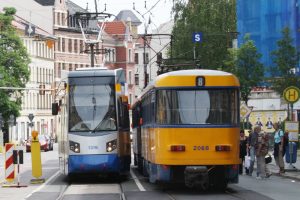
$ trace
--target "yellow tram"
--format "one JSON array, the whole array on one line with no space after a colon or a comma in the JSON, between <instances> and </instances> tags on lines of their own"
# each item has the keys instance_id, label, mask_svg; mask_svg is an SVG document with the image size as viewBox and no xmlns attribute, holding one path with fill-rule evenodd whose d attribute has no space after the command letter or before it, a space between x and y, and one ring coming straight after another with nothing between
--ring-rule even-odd
<instances>
[{"instance_id":1,"label":"yellow tram","mask_svg":"<svg viewBox=\"0 0 300 200\"><path fill-rule=\"evenodd\" d=\"M183 70L166 73L157 77L145 90L132 107L133 146L134 156L134 163L143 174L149 177L150 182L184 182L189 187L199 187L206 189L212 186L221 189L227 188L227 183L238 183L239 147L239 81L235 76L229 73L215 70L208 70L198 69L196 70Z\"/></svg>"}]
</instances>

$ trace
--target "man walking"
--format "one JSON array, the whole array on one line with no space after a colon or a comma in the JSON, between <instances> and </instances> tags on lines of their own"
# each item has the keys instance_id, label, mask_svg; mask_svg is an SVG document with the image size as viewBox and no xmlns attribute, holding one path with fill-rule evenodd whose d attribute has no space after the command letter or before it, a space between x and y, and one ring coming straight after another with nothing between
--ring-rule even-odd
<instances>
[{"instance_id":1,"label":"man walking","mask_svg":"<svg viewBox=\"0 0 300 200\"><path fill-rule=\"evenodd\" d=\"M256 125L254 128L252 134L251 132L248 139L248 143L250 155L251 160L250 161L249 174L247 175L252 176L253 171L254 167L255 160L256 154L256 147L258 138L258 134L259 134L261 130L261 126L260 125Z\"/></svg>"}]
</instances>

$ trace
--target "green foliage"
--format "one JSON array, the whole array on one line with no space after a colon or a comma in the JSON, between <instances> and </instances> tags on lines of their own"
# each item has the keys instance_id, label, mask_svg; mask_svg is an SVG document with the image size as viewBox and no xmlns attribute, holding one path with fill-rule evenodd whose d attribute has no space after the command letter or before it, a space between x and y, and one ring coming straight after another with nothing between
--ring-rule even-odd
<instances>
[{"instance_id":1,"label":"green foliage","mask_svg":"<svg viewBox=\"0 0 300 200\"><path fill-rule=\"evenodd\" d=\"M282 96L284 89L290 86L295 86L299 87L300 85L300 79L293 71L297 66L298 64L299 54L296 49L292 44L293 40L290 36L290 32L289 28L284 28L282 31L282 39L277 41L277 43L278 49L272 52L271 53L272 58L275 65L271 68L271 73L272 77L271 82L273 89L277 92Z\"/></svg>"},{"instance_id":2,"label":"green foliage","mask_svg":"<svg viewBox=\"0 0 300 200\"><path fill-rule=\"evenodd\" d=\"M172 56L175 58L183 58L189 61L194 59L194 55L193 50L195 45L196 51L196 60L199 60L202 67L212 69L216 69L221 66L228 53L227 49L231 46L231 42L234 37L234 32L236 32L236 8L235 10L236 0L191 0L187 3L181 0L176 0L173 8L174 14L174 20L175 24L172 32L174 39L172 46ZM203 32L203 42L201 43L194 44L192 40L192 34L195 32Z\"/></svg>"},{"instance_id":3,"label":"green foliage","mask_svg":"<svg viewBox=\"0 0 300 200\"><path fill-rule=\"evenodd\" d=\"M247 34L244 38L244 42L239 49L235 49L229 50L229 54L227 58L224 62L223 70L230 72L234 74L239 78L241 86L241 99L247 104L251 90L254 87L258 85L263 80L264 74L264 66L260 63L259 59L261 58L261 54L257 52L257 49L253 42Z\"/></svg>"},{"instance_id":4,"label":"green foliage","mask_svg":"<svg viewBox=\"0 0 300 200\"><path fill-rule=\"evenodd\" d=\"M2 77L0 80L0 87L25 87L25 85L29 79L30 73L28 67L30 60L26 50L20 38L16 33L15 28L11 24L13 19L13 15L17 11L13 8L4 8L4 13L0 13L0 73ZM19 116L19 112L21 108L21 98L19 94L15 101L10 98L17 93L19 93L13 90L6 90L0 89L0 113L2 113L5 120L7 120L10 114L17 116Z\"/></svg>"}]
</instances>

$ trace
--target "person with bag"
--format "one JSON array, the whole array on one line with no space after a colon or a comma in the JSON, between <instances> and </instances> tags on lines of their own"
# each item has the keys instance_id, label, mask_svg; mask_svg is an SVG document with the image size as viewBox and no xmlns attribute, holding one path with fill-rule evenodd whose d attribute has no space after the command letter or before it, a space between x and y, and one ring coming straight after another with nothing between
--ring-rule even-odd
<instances>
[{"instance_id":1,"label":"person with bag","mask_svg":"<svg viewBox=\"0 0 300 200\"><path fill-rule=\"evenodd\" d=\"M275 157L276 164L279 168L279 174L285 173L284 166L284 162L283 158L284 154L283 155L284 151L284 132L279 128L279 124L278 123L274 123L273 128L275 129L274 136L274 159Z\"/></svg>"},{"instance_id":2,"label":"person with bag","mask_svg":"<svg viewBox=\"0 0 300 200\"><path fill-rule=\"evenodd\" d=\"M256 125L251 133L249 134L248 141L249 152L251 160L250 159L249 174L247 175L252 176L253 171L254 167L255 160L256 154L256 147L257 143L258 135L261 130L261 126L260 125Z\"/></svg>"},{"instance_id":3,"label":"person with bag","mask_svg":"<svg viewBox=\"0 0 300 200\"><path fill-rule=\"evenodd\" d=\"M239 166L239 174L243 174L243 164L245 161L245 157L247 154L247 138L246 138L244 130L241 130L240 133L240 162L241 162Z\"/></svg>"},{"instance_id":4,"label":"person with bag","mask_svg":"<svg viewBox=\"0 0 300 200\"><path fill-rule=\"evenodd\" d=\"M258 135L257 146L256 150L257 164L257 179L263 179L269 177L269 171L266 165L265 157L268 153L269 149L268 133L261 131Z\"/></svg>"}]
</instances>

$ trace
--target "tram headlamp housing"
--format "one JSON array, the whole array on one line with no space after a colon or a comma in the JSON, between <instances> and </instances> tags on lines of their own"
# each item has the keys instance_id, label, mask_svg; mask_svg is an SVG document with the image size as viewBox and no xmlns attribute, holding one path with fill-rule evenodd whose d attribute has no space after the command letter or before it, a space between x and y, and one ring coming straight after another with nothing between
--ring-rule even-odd
<instances>
[{"instance_id":1,"label":"tram headlamp housing","mask_svg":"<svg viewBox=\"0 0 300 200\"><path fill-rule=\"evenodd\" d=\"M80 144L73 141L69 141L70 150L76 153L80 153Z\"/></svg>"},{"instance_id":2,"label":"tram headlamp housing","mask_svg":"<svg viewBox=\"0 0 300 200\"><path fill-rule=\"evenodd\" d=\"M111 152L115 150L117 147L117 140L116 139L111 141L110 141L106 143L106 150L107 152Z\"/></svg>"}]
</instances>

